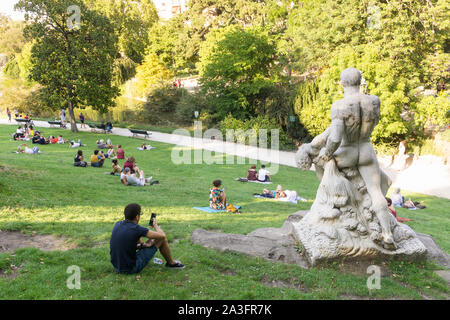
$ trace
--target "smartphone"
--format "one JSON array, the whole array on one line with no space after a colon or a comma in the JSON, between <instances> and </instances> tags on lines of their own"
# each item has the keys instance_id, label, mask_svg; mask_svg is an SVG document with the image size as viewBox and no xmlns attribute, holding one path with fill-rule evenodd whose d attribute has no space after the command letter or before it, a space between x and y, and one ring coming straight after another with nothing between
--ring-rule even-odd
<instances>
[{"instance_id":1,"label":"smartphone","mask_svg":"<svg viewBox=\"0 0 450 320\"><path fill-rule=\"evenodd\" d=\"M156 213L152 213L151 216L149 223L149 226L153 227L153 223L155 218L156 218Z\"/></svg>"}]
</instances>

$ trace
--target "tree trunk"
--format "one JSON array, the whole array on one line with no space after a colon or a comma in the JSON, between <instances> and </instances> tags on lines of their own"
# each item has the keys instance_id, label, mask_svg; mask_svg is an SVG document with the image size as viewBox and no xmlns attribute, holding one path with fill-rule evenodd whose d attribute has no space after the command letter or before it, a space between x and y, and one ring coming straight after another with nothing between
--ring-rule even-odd
<instances>
[{"instance_id":1,"label":"tree trunk","mask_svg":"<svg viewBox=\"0 0 450 320\"><path fill-rule=\"evenodd\" d=\"M71 101L68 102L69 118L70 116L71 131L75 133L76 132L78 132L77 125L76 125L74 113L72 103Z\"/></svg>"}]
</instances>

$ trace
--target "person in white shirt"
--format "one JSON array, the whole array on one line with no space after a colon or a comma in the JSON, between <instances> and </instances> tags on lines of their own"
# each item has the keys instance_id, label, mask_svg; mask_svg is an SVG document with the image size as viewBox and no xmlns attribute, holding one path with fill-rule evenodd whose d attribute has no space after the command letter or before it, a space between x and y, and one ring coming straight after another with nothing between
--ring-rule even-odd
<instances>
[{"instance_id":1,"label":"person in white shirt","mask_svg":"<svg viewBox=\"0 0 450 320\"><path fill-rule=\"evenodd\" d=\"M121 182L125 185L138 186L142 186L149 185L149 184L153 177L145 178L144 173L143 171L139 171L139 176L138 178L135 174L131 174L131 171L129 167L125 167L122 173L121 174Z\"/></svg>"},{"instance_id":2,"label":"person in white shirt","mask_svg":"<svg viewBox=\"0 0 450 320\"><path fill-rule=\"evenodd\" d=\"M261 167L259 171L258 172L258 181L263 182L271 181L270 180L270 172L265 169L265 165L261 165Z\"/></svg>"},{"instance_id":3,"label":"person in white shirt","mask_svg":"<svg viewBox=\"0 0 450 320\"><path fill-rule=\"evenodd\" d=\"M18 153L35 154L40 153L40 152L38 147L29 148L27 144L23 144L19 146L17 150Z\"/></svg>"}]
</instances>

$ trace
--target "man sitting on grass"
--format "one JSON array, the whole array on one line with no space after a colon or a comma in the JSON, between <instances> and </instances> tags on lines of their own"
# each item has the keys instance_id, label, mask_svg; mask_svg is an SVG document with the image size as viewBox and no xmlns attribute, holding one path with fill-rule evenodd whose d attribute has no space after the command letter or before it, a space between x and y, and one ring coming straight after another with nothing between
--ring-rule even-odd
<instances>
[{"instance_id":1,"label":"man sitting on grass","mask_svg":"<svg viewBox=\"0 0 450 320\"><path fill-rule=\"evenodd\" d=\"M91 159L91 166L94 167L102 167L104 162L105 158L104 156L99 155L99 150L95 150L93 156L92 154L90 161Z\"/></svg>"},{"instance_id":2,"label":"man sitting on grass","mask_svg":"<svg viewBox=\"0 0 450 320\"><path fill-rule=\"evenodd\" d=\"M117 222L114 226L110 241L110 260L116 272L129 274L138 273L144 269L144 268L152 258L158 249L166 261L166 267L174 269L181 269L185 267L181 262L173 260L166 235L158 225L155 218L153 221L154 232L138 224L141 216L141 205L134 203L126 206L124 212L125 220ZM149 238L146 242L142 242L141 237Z\"/></svg>"},{"instance_id":3,"label":"man sitting on grass","mask_svg":"<svg viewBox=\"0 0 450 320\"><path fill-rule=\"evenodd\" d=\"M121 181L124 185L129 186L127 185L134 186L142 186L151 185L159 183L158 181L149 182L152 180L152 177L147 178L146 179L143 171L138 171L139 177L137 177L135 173L131 173L131 169L129 167L125 167L122 172L121 175Z\"/></svg>"}]
</instances>

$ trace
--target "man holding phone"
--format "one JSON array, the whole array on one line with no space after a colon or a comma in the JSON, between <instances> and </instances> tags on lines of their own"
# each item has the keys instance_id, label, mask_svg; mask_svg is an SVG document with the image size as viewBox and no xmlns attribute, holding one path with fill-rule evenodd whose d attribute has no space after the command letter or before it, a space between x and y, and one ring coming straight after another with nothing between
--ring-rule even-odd
<instances>
[{"instance_id":1,"label":"man holding phone","mask_svg":"<svg viewBox=\"0 0 450 320\"><path fill-rule=\"evenodd\" d=\"M113 229L110 242L110 250L111 262L117 272L131 274L138 273L144 269L144 268L152 258L158 249L166 261L166 267L173 269L181 269L186 267L178 261L173 260L171 254L167 238L164 232L157 224L156 217L152 217L155 232L143 227L138 224L141 216L141 205L134 203L126 206L124 211L125 219L116 223ZM142 242L141 237L149 238L146 242Z\"/></svg>"}]
</instances>

